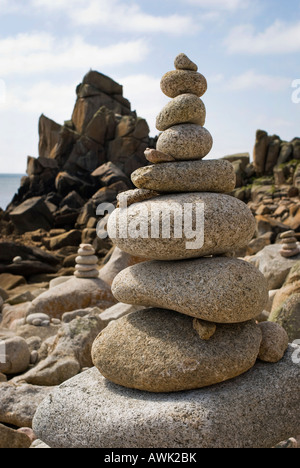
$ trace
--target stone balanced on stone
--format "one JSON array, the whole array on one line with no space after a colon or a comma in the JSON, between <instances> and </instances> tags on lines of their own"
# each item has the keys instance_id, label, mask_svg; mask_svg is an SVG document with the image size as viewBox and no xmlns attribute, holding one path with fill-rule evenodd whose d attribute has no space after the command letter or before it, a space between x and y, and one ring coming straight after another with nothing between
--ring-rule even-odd
<instances>
[{"instance_id":1,"label":"stone balanced on stone","mask_svg":"<svg viewBox=\"0 0 300 468\"><path fill-rule=\"evenodd\" d=\"M78 251L78 255L76 258L76 264L75 268L76 270L74 274L77 278L98 278L99 274L97 267L98 258L95 254L94 248L89 244L81 244Z\"/></svg>"},{"instance_id":2,"label":"stone balanced on stone","mask_svg":"<svg viewBox=\"0 0 300 468\"><path fill-rule=\"evenodd\" d=\"M112 286L113 293L119 301L148 307L110 323L95 340L92 351L93 360L96 367L75 377L55 390L38 408L33 423L36 435L52 448L270 448L300 432L299 407L300 366L295 361L300 352L300 348L291 344L286 352L288 338L282 327L270 327L269 322L259 326L254 319L263 310L268 298L266 281L259 271L245 261L220 256L248 244L255 230L255 222L247 206L238 200L226 194L234 188L235 181L233 167L227 161L201 161L210 149L212 141L208 131L204 129L204 106L198 99L206 91L206 80L197 71L197 66L181 53L175 60L176 70L165 75L162 81L162 89L173 99L159 115L158 126L163 132L159 138L157 150L146 150L146 158L153 164L135 172L132 178L138 189L126 194L129 208L124 210L124 201L119 197L120 208L114 211L108 222L109 234L115 244L125 251L149 260L126 269L117 276ZM174 230L182 220L183 208L193 205L193 229L201 231L204 221L204 239L192 249L186 247L192 237L183 230L182 239ZM170 236L146 236L145 227L149 227L155 215L162 219L170 219ZM197 206L204 203L204 219L197 227ZM167 207L173 208L174 216L168 216ZM132 236L124 236L124 225Z\"/></svg>"},{"instance_id":3,"label":"stone balanced on stone","mask_svg":"<svg viewBox=\"0 0 300 468\"><path fill-rule=\"evenodd\" d=\"M162 78L161 87L166 95L173 98L157 116L157 129L163 131L158 139L157 150L146 150L146 156L157 164L136 170L131 177L138 189L155 191L155 198L131 204L127 210L117 209L109 219L108 232L114 243L124 251L157 261L144 262L123 270L115 279L112 286L113 295L121 302L145 306L151 308L136 312L108 326L95 341L92 352L94 364L107 379L122 386L152 392L173 392L200 388L228 380L244 373L254 366L260 351L262 336L261 330L254 320L263 310L268 300L267 284L262 274L246 261L218 256L248 244L254 234L255 223L249 208L242 202L226 194L235 188L235 175L232 165L226 161L202 161L212 148L212 136L203 126L205 122L205 107L200 98L207 89L206 79L197 71L197 66L182 54L175 59L176 70L168 73ZM161 231L157 237L120 236L122 222L130 226L131 220L140 220L135 235L143 224L148 228L153 224L152 216L167 206L173 206L174 214L169 238L163 238ZM185 204L190 204L196 217L197 204L204 209L202 226L193 226L194 230L204 229L204 239L193 248L187 248L188 236L184 228L180 239L174 234L175 219L185 219ZM288 345L287 339L281 353L281 358ZM167 194L157 197L157 192ZM202 258L209 255L214 258Z\"/></svg>"},{"instance_id":4,"label":"stone balanced on stone","mask_svg":"<svg viewBox=\"0 0 300 468\"><path fill-rule=\"evenodd\" d=\"M297 242L297 238L295 236L295 231L291 230L283 233L280 236L283 245L281 250L280 251L281 256L288 258L298 255L300 253L300 249Z\"/></svg>"}]
</instances>

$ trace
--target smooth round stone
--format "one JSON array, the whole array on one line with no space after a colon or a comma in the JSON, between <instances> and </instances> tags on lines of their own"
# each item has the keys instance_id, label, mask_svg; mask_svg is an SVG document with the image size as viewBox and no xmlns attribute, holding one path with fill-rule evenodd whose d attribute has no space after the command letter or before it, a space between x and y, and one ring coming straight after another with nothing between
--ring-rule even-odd
<instances>
[{"instance_id":1,"label":"smooth round stone","mask_svg":"<svg viewBox=\"0 0 300 468\"><path fill-rule=\"evenodd\" d=\"M292 244L297 243L297 238L295 237L291 237L289 238L285 238L283 241L284 244Z\"/></svg>"},{"instance_id":2,"label":"smooth round stone","mask_svg":"<svg viewBox=\"0 0 300 468\"><path fill-rule=\"evenodd\" d=\"M291 230L290 230L288 231L287 231L281 234L280 237L282 239L291 238L289 237L294 237L295 235L295 231Z\"/></svg>"},{"instance_id":3,"label":"smooth round stone","mask_svg":"<svg viewBox=\"0 0 300 468\"><path fill-rule=\"evenodd\" d=\"M276 363L282 359L288 347L289 342L289 338L287 333L284 328L280 325L276 323L272 322L263 322L259 324L262 334L262 340L259 352L258 358L265 362Z\"/></svg>"},{"instance_id":4,"label":"smooth round stone","mask_svg":"<svg viewBox=\"0 0 300 468\"><path fill-rule=\"evenodd\" d=\"M235 251L248 245L253 237L256 227L255 220L248 206L239 200L229 195L205 192L201 193L190 193L165 195L146 201L129 206L128 209L117 209L110 215L107 226L109 236L114 244L127 253L144 258L162 260L176 260L222 254Z\"/></svg>"},{"instance_id":5,"label":"smooth round stone","mask_svg":"<svg viewBox=\"0 0 300 468\"><path fill-rule=\"evenodd\" d=\"M198 70L198 66L188 58L186 54L182 53L181 53L175 58L174 65L177 71L178 70L189 70L197 72Z\"/></svg>"},{"instance_id":6,"label":"smooth round stone","mask_svg":"<svg viewBox=\"0 0 300 468\"><path fill-rule=\"evenodd\" d=\"M288 258L296 256L300 253L300 249L298 248L297 248L293 250L281 250L280 253L282 257Z\"/></svg>"},{"instance_id":7,"label":"smooth round stone","mask_svg":"<svg viewBox=\"0 0 300 468\"><path fill-rule=\"evenodd\" d=\"M50 319L49 315L41 313L34 313L36 314L31 314L26 317L26 323L32 325L35 320L39 320L40 322L41 323L46 320L50 320Z\"/></svg>"},{"instance_id":8,"label":"smooth round stone","mask_svg":"<svg viewBox=\"0 0 300 468\"><path fill-rule=\"evenodd\" d=\"M148 200L160 195L158 192L141 188L142 189L136 189L123 192L117 195L117 200L118 202L117 207L118 207L124 203L126 203L128 207L129 206L135 203L137 203L143 201Z\"/></svg>"},{"instance_id":9,"label":"smooth round stone","mask_svg":"<svg viewBox=\"0 0 300 468\"><path fill-rule=\"evenodd\" d=\"M236 183L236 177L233 165L229 162L225 160L201 160L199 161L185 161L161 164L142 167L133 172L131 176L132 181L137 188L153 190L160 192L213 192L228 193L234 190Z\"/></svg>"},{"instance_id":10,"label":"smooth round stone","mask_svg":"<svg viewBox=\"0 0 300 468\"><path fill-rule=\"evenodd\" d=\"M147 160L153 164L156 164L166 162L171 162L176 160L171 156L156 150L147 148L144 153Z\"/></svg>"},{"instance_id":11,"label":"smooth round stone","mask_svg":"<svg viewBox=\"0 0 300 468\"><path fill-rule=\"evenodd\" d=\"M116 321L111 322L96 339L93 345L92 354L93 363L105 378L116 384L126 387L152 392L174 392L201 388L231 379L246 372L254 366L259 351L261 340L261 331L254 321L231 325L218 325L215 333L209 341L202 340L193 327L193 319L170 310L156 309L148 309L134 312Z\"/></svg>"},{"instance_id":12,"label":"smooth round stone","mask_svg":"<svg viewBox=\"0 0 300 468\"><path fill-rule=\"evenodd\" d=\"M211 135L207 129L195 124L180 124L169 128L158 137L157 148L158 150L171 155L176 160L198 160L203 158L211 151L213 144L213 140Z\"/></svg>"},{"instance_id":13,"label":"smooth round stone","mask_svg":"<svg viewBox=\"0 0 300 468\"><path fill-rule=\"evenodd\" d=\"M298 246L297 242L293 243L287 244L285 244L282 246L282 250L288 251L295 250Z\"/></svg>"},{"instance_id":14,"label":"smooth round stone","mask_svg":"<svg viewBox=\"0 0 300 468\"><path fill-rule=\"evenodd\" d=\"M156 119L156 128L160 131L164 131L173 126L178 124L187 123L191 123L199 125L204 127L206 116L206 109L203 101L193 94L184 94L178 96L168 103L162 110L159 114Z\"/></svg>"},{"instance_id":15,"label":"smooth round stone","mask_svg":"<svg viewBox=\"0 0 300 468\"><path fill-rule=\"evenodd\" d=\"M79 264L75 266L75 269L78 271L91 271L95 269L95 265L91 264L89 265Z\"/></svg>"},{"instance_id":16,"label":"smooth round stone","mask_svg":"<svg viewBox=\"0 0 300 468\"><path fill-rule=\"evenodd\" d=\"M80 244L80 249L86 250L90 250L93 249L92 245L90 244Z\"/></svg>"},{"instance_id":17,"label":"smooth round stone","mask_svg":"<svg viewBox=\"0 0 300 468\"><path fill-rule=\"evenodd\" d=\"M86 271L75 271L74 275L78 278L98 278L99 274L99 271L95 269L96 270Z\"/></svg>"},{"instance_id":18,"label":"smooth round stone","mask_svg":"<svg viewBox=\"0 0 300 468\"><path fill-rule=\"evenodd\" d=\"M42 322L43 324L42 320L38 319L34 319L32 322L32 325L38 327L42 326Z\"/></svg>"},{"instance_id":19,"label":"smooth round stone","mask_svg":"<svg viewBox=\"0 0 300 468\"><path fill-rule=\"evenodd\" d=\"M234 258L215 257L176 262L166 262L158 261L144 262L125 269L118 274L112 283L112 292L115 298L120 302L136 305L168 309L203 320L215 323L238 323L253 319L259 315L268 303L268 288L266 280L260 271L248 262Z\"/></svg>"},{"instance_id":20,"label":"smooth round stone","mask_svg":"<svg viewBox=\"0 0 300 468\"><path fill-rule=\"evenodd\" d=\"M90 265L94 265L97 264L98 260L97 256L90 255L88 256L80 256L76 257L75 262L76 260L76 264Z\"/></svg>"},{"instance_id":21,"label":"smooth round stone","mask_svg":"<svg viewBox=\"0 0 300 468\"><path fill-rule=\"evenodd\" d=\"M92 248L88 250L86 249L79 249L78 251L78 255L83 256L90 256L95 254L95 250L96 249Z\"/></svg>"},{"instance_id":22,"label":"smooth round stone","mask_svg":"<svg viewBox=\"0 0 300 468\"><path fill-rule=\"evenodd\" d=\"M161 82L161 89L164 94L170 98L174 98L181 94L194 94L199 97L200 97L206 92L207 88L207 83L206 79L203 75L199 73L194 71L184 70L176 70L168 72L162 77Z\"/></svg>"}]
</instances>

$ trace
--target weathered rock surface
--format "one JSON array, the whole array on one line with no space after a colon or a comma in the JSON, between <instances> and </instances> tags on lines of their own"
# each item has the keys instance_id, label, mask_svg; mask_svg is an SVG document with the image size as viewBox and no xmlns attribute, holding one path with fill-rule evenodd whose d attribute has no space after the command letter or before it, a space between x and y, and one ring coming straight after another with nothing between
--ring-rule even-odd
<instances>
[{"instance_id":1,"label":"weathered rock surface","mask_svg":"<svg viewBox=\"0 0 300 468\"><path fill-rule=\"evenodd\" d=\"M246 262L237 259L217 257L219 258L199 259L177 262L160 262L154 261L141 263L128 268L119 273L112 285L112 291L114 295L120 302L151 307L158 307L173 310L190 316L217 323L238 323L256 318L268 303L268 291L266 282L259 271Z\"/></svg>"},{"instance_id":2,"label":"weathered rock surface","mask_svg":"<svg viewBox=\"0 0 300 468\"><path fill-rule=\"evenodd\" d=\"M203 101L193 94L181 94L167 104L160 112L156 119L156 128L160 131L164 131L175 125L187 123L196 124L201 126L205 126L206 110Z\"/></svg>"},{"instance_id":3,"label":"weathered rock surface","mask_svg":"<svg viewBox=\"0 0 300 468\"><path fill-rule=\"evenodd\" d=\"M32 420L37 408L39 405L53 389L53 387L47 387L35 386L22 383L18 385L10 383L0 383L0 422L19 427L32 427Z\"/></svg>"},{"instance_id":4,"label":"weathered rock surface","mask_svg":"<svg viewBox=\"0 0 300 468\"><path fill-rule=\"evenodd\" d=\"M122 250L135 256L161 260L173 260L220 254L233 251L246 246L252 238L255 230L255 221L248 207L242 202L228 195L203 192L186 194L166 195L133 205L126 210L117 209L111 215L108 222L108 233L113 243ZM193 216L189 216L189 212L186 203L193 212ZM189 222L184 222L184 212ZM163 213L163 223L159 220ZM175 223L174 216L169 213L175 213ZM204 224L203 221L203 208L204 210ZM155 233L153 237L153 227Z\"/></svg>"},{"instance_id":5,"label":"weathered rock surface","mask_svg":"<svg viewBox=\"0 0 300 468\"><path fill-rule=\"evenodd\" d=\"M117 275L121 271L128 267L145 260L133 255L135 254L131 255L121 250L117 247L115 247L107 263L100 269L99 274L99 278L103 281L110 286Z\"/></svg>"},{"instance_id":6,"label":"weathered rock surface","mask_svg":"<svg viewBox=\"0 0 300 468\"><path fill-rule=\"evenodd\" d=\"M16 448L20 449L29 448L31 444L31 440L26 434L22 433L19 432L2 424L0 424L0 448L5 449L13 448L16 449Z\"/></svg>"},{"instance_id":7,"label":"weathered rock surface","mask_svg":"<svg viewBox=\"0 0 300 468\"><path fill-rule=\"evenodd\" d=\"M131 176L132 181L136 187L161 192L213 192L228 193L234 191L236 180L233 165L227 161L217 160L204 160L202 161L187 161L168 163L162 163L158 165L152 165L137 169Z\"/></svg>"},{"instance_id":8,"label":"weathered rock surface","mask_svg":"<svg viewBox=\"0 0 300 468\"><path fill-rule=\"evenodd\" d=\"M81 308L82 309L89 307L98 307L103 310L111 306L116 302L111 293L110 289L106 283L99 279L85 279L73 277L68 281L48 290L33 301L29 311L30 314L38 312L47 314L52 318L61 318L64 313Z\"/></svg>"},{"instance_id":9,"label":"weathered rock surface","mask_svg":"<svg viewBox=\"0 0 300 468\"><path fill-rule=\"evenodd\" d=\"M13 379L13 383L26 382L33 385L50 386L58 385L74 376L78 374L82 368L92 367L91 353L91 349L93 342L99 333L103 329L103 325L99 317L94 315L90 315L83 317L79 317L68 323L63 323L60 328L51 347L48 356L31 369L26 373L17 378Z\"/></svg>"},{"instance_id":10,"label":"weathered rock surface","mask_svg":"<svg viewBox=\"0 0 300 468\"><path fill-rule=\"evenodd\" d=\"M14 336L16 337L8 337L6 340L4 337L5 353L5 359L3 359L5 362L0 361L0 372L7 375L11 375L23 372L27 370L29 366L30 362L30 351L26 341L23 338Z\"/></svg>"},{"instance_id":11,"label":"weathered rock surface","mask_svg":"<svg viewBox=\"0 0 300 468\"><path fill-rule=\"evenodd\" d=\"M158 309L148 309L135 312L109 324L95 341L92 350L93 363L106 378L115 383L127 387L152 392L174 392L204 387L233 378L249 370L254 364L257 358L261 341L261 331L254 321L241 324L227 325L218 325L215 333L209 341L202 340L193 326L193 319L173 311ZM225 348L227 353L222 353Z\"/></svg>"},{"instance_id":12,"label":"weathered rock surface","mask_svg":"<svg viewBox=\"0 0 300 468\"><path fill-rule=\"evenodd\" d=\"M286 332L283 327L278 324L270 322L263 322L259 324L259 326L262 333L262 340L261 344L258 358L263 361L268 362L274 363L278 362L282 358L288 347L289 342L289 338Z\"/></svg>"},{"instance_id":13,"label":"weathered rock surface","mask_svg":"<svg viewBox=\"0 0 300 468\"><path fill-rule=\"evenodd\" d=\"M202 159L212 150L213 140L211 135L207 129L201 126L193 124L179 124L169 128L160 135L157 144L157 150L170 155L176 160L197 160Z\"/></svg>"},{"instance_id":14,"label":"weathered rock surface","mask_svg":"<svg viewBox=\"0 0 300 468\"><path fill-rule=\"evenodd\" d=\"M188 58L186 54L182 53L180 53L175 59L174 63L175 69L180 70L189 70L197 72L198 70L198 66Z\"/></svg>"},{"instance_id":15,"label":"weathered rock surface","mask_svg":"<svg viewBox=\"0 0 300 468\"><path fill-rule=\"evenodd\" d=\"M296 262L300 260L300 255L289 259L281 257L280 252L282 246L280 244L268 245L254 256L246 258L248 261L261 271L267 280L269 286L269 290L278 289L282 286L289 272Z\"/></svg>"},{"instance_id":16,"label":"weathered rock surface","mask_svg":"<svg viewBox=\"0 0 300 468\"><path fill-rule=\"evenodd\" d=\"M300 396L298 390L300 383L300 366L292 363L292 358L295 348L290 347L282 360L276 364L257 363L249 372L232 380L209 388L172 394L152 394L124 388L111 383L101 376L97 369L92 369L68 381L47 397L38 409L34 419L34 430L37 436L52 448L170 448L270 448L294 434L300 433L299 416Z\"/></svg>"},{"instance_id":17,"label":"weathered rock surface","mask_svg":"<svg viewBox=\"0 0 300 468\"><path fill-rule=\"evenodd\" d=\"M272 311L269 318L270 322L274 322L282 326L286 331L288 335L290 342L300 338L300 292L292 295L277 308Z\"/></svg>"},{"instance_id":18,"label":"weathered rock surface","mask_svg":"<svg viewBox=\"0 0 300 468\"><path fill-rule=\"evenodd\" d=\"M206 92L207 88L207 82L204 76L198 72L187 70L176 70L168 72L162 77L161 82L161 89L163 93L167 96L171 98L176 98L178 95L190 93L200 97Z\"/></svg>"}]
</instances>

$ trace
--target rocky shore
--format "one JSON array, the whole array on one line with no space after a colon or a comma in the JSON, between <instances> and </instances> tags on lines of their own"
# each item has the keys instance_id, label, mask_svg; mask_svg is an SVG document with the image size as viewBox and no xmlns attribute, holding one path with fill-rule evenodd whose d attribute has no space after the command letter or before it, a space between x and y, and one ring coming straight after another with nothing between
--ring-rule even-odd
<instances>
[{"instance_id":1,"label":"rocky shore","mask_svg":"<svg viewBox=\"0 0 300 468\"><path fill-rule=\"evenodd\" d=\"M257 132L252 163L249 154L230 155L218 160L205 159L212 146L212 136L204 127L206 112L202 99L207 84L194 63L182 54L175 59L175 69L162 78L162 91L172 99L157 117L157 129L162 133L156 138L150 138L147 122L133 111L119 84L98 72L89 71L76 90L77 97L72 117L61 126L42 115L39 122L39 157L28 157L27 175L6 211L0 211L0 447L13 448L43 447L32 429L34 416L36 432L59 446L132 447L133 439L141 447L175 444L173 422L182 435L181 446L220 446L228 444L247 447L275 445L290 437L283 446L294 449L300 429L299 403L293 396L295 380L299 381L300 337L300 138L286 142L261 130ZM162 204L194 204L201 199L206 205L205 237L198 249L186 250L186 238L128 240L114 235L112 227L120 221L115 210L109 221L110 239L97 237L97 223L104 225L108 216L95 214L100 204L120 205L125 192L127 196L129 219L135 219L140 205L161 209ZM188 416L195 407L211 416L211 425L198 434ZM273 406L267 409L263 398L250 419L246 412L250 386L253 390L252 402L267 394ZM101 440L95 434L101 432L117 405L127 426L123 427L117 414ZM231 439L217 431L221 421L230 421L235 432ZM274 415L279 407L287 409L284 417L274 434ZM88 411L97 403L103 408L103 418L96 421ZM166 430L164 437L152 439L159 430L152 421L158 421ZM247 431L242 422L260 426L256 436ZM198 353L205 355L206 366L195 369ZM94 426L92 433L82 435L79 423ZM224 411L219 399L226 398L234 412ZM179 405L178 417L168 422L175 405ZM133 398L136 402L134 416L127 401ZM86 402L83 394L88 386L90 398ZM165 369L161 361L162 354L169 367ZM215 356L224 354L224 360L216 361ZM75 405L78 401L82 402L80 413ZM108 384L97 369L112 382ZM143 392L155 392L152 397Z\"/></svg>"}]
</instances>

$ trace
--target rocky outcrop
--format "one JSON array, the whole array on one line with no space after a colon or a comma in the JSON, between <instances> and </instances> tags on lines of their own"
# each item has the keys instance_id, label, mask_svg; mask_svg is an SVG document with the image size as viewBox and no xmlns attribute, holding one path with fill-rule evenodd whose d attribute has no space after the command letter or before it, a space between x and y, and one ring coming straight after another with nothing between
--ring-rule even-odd
<instances>
[{"instance_id":1,"label":"rocky outcrop","mask_svg":"<svg viewBox=\"0 0 300 468\"><path fill-rule=\"evenodd\" d=\"M130 103L123 95L122 86L110 78L95 71L88 71L76 91L77 98L71 119L60 125L43 115L39 119L39 158L28 156L27 167L27 177L23 177L19 191L8 208L6 218L12 222L15 230L22 233L42 228L48 231L55 227L71 229L78 225L86 228L87 219L84 215L89 205L89 217L95 216L97 198L89 201L99 190L103 189L101 202L114 202L118 193L132 187L130 176L132 172L147 163L144 154L146 147L155 147L155 141L149 137L149 128L147 122L132 111ZM101 167L110 164L117 176L114 180L107 178ZM120 180L124 183L115 186Z\"/></svg>"}]
</instances>

